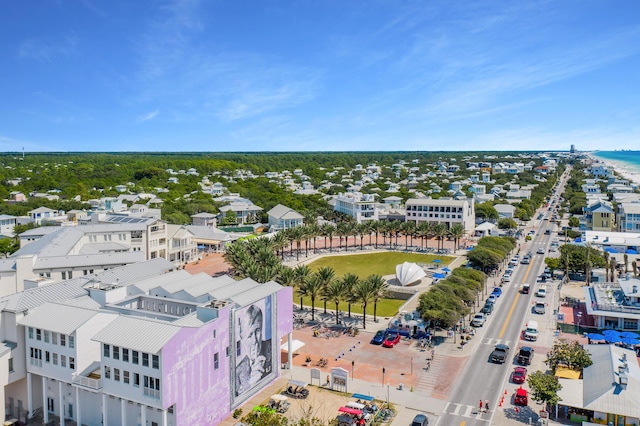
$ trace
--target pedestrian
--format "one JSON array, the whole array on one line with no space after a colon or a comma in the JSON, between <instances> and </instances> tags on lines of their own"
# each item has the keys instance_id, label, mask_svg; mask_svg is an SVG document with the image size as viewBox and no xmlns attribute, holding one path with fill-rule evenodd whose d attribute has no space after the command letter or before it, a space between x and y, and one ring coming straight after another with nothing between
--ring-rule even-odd
<instances>
[{"instance_id":1,"label":"pedestrian","mask_svg":"<svg viewBox=\"0 0 640 426\"><path fill-rule=\"evenodd\" d=\"M479 411L482 412L483 410L483 402L481 399L479 402Z\"/></svg>"},{"instance_id":2,"label":"pedestrian","mask_svg":"<svg viewBox=\"0 0 640 426\"><path fill-rule=\"evenodd\" d=\"M485 409L487 413L489 410L489 400L485 400Z\"/></svg>"}]
</instances>

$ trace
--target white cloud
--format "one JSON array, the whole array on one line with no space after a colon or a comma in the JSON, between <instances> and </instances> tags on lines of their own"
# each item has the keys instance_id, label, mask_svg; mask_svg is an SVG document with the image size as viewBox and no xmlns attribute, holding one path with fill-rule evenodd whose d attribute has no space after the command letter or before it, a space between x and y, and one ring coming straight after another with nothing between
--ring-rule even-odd
<instances>
[{"instance_id":1,"label":"white cloud","mask_svg":"<svg viewBox=\"0 0 640 426\"><path fill-rule=\"evenodd\" d=\"M154 111L152 111L143 115L139 117L139 121L140 121L144 122L153 120L157 117L160 112L159 108Z\"/></svg>"}]
</instances>

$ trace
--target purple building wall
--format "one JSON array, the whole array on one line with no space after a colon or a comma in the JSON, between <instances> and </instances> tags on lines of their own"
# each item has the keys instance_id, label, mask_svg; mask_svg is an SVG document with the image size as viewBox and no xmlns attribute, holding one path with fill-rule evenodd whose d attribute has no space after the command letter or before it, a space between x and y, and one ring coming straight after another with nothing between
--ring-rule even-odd
<instances>
[{"instance_id":1,"label":"purple building wall","mask_svg":"<svg viewBox=\"0 0 640 426\"><path fill-rule=\"evenodd\" d=\"M226 351L229 344L229 307L220 310L218 319L200 327L184 328L171 339L162 349L163 395L163 408L167 408L175 404L176 425L198 425L217 424L230 414L230 366ZM214 353L219 355L219 369L214 369ZM216 339L212 337L216 330Z\"/></svg>"},{"instance_id":2,"label":"purple building wall","mask_svg":"<svg viewBox=\"0 0 640 426\"><path fill-rule=\"evenodd\" d=\"M227 347L234 350L230 342L230 307L220 309L218 319L200 327L184 328L173 337L163 348L162 355L163 386L162 393L163 409L175 405L176 425L203 425L219 423L231 414L231 388L230 381L234 376L231 370L230 357L226 356ZM280 356L280 340L293 330L293 291L291 287L284 287L277 292L275 310L278 337L274 340L276 356ZM214 369L214 353L219 353L219 369ZM280 365L276 360L275 378L280 376ZM253 394L257 393L261 389L256 389ZM216 338L212 338L215 330Z\"/></svg>"}]
</instances>

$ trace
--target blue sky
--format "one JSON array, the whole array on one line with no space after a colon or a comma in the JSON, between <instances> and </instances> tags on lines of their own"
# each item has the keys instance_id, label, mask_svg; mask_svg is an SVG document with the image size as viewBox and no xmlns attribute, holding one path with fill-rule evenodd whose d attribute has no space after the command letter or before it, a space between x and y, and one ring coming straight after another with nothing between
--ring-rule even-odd
<instances>
[{"instance_id":1,"label":"blue sky","mask_svg":"<svg viewBox=\"0 0 640 426\"><path fill-rule=\"evenodd\" d=\"M32 2L2 0L0 91L0 151L122 151L516 150L543 149L567 150L572 142L579 149L624 149L640 147L640 2L633 0L608 1L574 0L548 1L327 0L139 1L47 0Z\"/></svg>"}]
</instances>

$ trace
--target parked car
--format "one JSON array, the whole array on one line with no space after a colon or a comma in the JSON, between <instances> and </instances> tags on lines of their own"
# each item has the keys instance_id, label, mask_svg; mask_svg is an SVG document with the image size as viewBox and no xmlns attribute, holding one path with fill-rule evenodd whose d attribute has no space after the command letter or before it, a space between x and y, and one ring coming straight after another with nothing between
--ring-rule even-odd
<instances>
[{"instance_id":1,"label":"parked car","mask_svg":"<svg viewBox=\"0 0 640 426\"><path fill-rule=\"evenodd\" d=\"M528 346L522 346L519 350L516 360L518 364L523 365L530 365L535 352L533 348Z\"/></svg>"},{"instance_id":2,"label":"parked car","mask_svg":"<svg viewBox=\"0 0 640 426\"><path fill-rule=\"evenodd\" d=\"M527 369L523 367L515 367L511 377L512 382L517 384L521 384L525 382L527 373Z\"/></svg>"},{"instance_id":3,"label":"parked car","mask_svg":"<svg viewBox=\"0 0 640 426\"><path fill-rule=\"evenodd\" d=\"M530 262L530 257L527 255L526 257L525 255L521 261L522 264L529 264Z\"/></svg>"},{"instance_id":4,"label":"parked car","mask_svg":"<svg viewBox=\"0 0 640 426\"><path fill-rule=\"evenodd\" d=\"M541 287L537 290L536 295L537 297L541 297L542 298L546 297L547 291L546 293L546 288L542 287Z\"/></svg>"},{"instance_id":5,"label":"parked car","mask_svg":"<svg viewBox=\"0 0 640 426\"><path fill-rule=\"evenodd\" d=\"M502 294L502 289L498 287L495 287L492 292L492 293L490 294L495 295L499 298Z\"/></svg>"},{"instance_id":6,"label":"parked car","mask_svg":"<svg viewBox=\"0 0 640 426\"><path fill-rule=\"evenodd\" d=\"M490 295L486 302L486 303L490 303L495 304L496 300L497 302L497 297L494 295Z\"/></svg>"},{"instance_id":7,"label":"parked car","mask_svg":"<svg viewBox=\"0 0 640 426\"><path fill-rule=\"evenodd\" d=\"M380 345L384 342L387 332L386 330L378 330L370 342L371 344Z\"/></svg>"},{"instance_id":8,"label":"parked car","mask_svg":"<svg viewBox=\"0 0 640 426\"><path fill-rule=\"evenodd\" d=\"M494 304L492 303L487 302L482 309L481 312L482 313L486 315L487 315L491 314L494 308Z\"/></svg>"},{"instance_id":9,"label":"parked car","mask_svg":"<svg viewBox=\"0 0 640 426\"><path fill-rule=\"evenodd\" d=\"M477 313L473 318L471 322L471 326L475 327L479 327L483 326L486 320L486 316L482 313Z\"/></svg>"},{"instance_id":10,"label":"parked car","mask_svg":"<svg viewBox=\"0 0 640 426\"><path fill-rule=\"evenodd\" d=\"M546 307L545 303L541 302L537 302L534 304L533 311L534 313L539 314L545 314L545 307Z\"/></svg>"},{"instance_id":11,"label":"parked car","mask_svg":"<svg viewBox=\"0 0 640 426\"><path fill-rule=\"evenodd\" d=\"M502 279L505 282L510 282L511 280L511 274L505 274Z\"/></svg>"},{"instance_id":12,"label":"parked car","mask_svg":"<svg viewBox=\"0 0 640 426\"><path fill-rule=\"evenodd\" d=\"M401 337L399 333L395 331L389 331L386 336L383 342L382 346L385 347L391 348L395 346L400 341Z\"/></svg>"},{"instance_id":13,"label":"parked car","mask_svg":"<svg viewBox=\"0 0 640 426\"><path fill-rule=\"evenodd\" d=\"M417 414L414 418L411 424L411 426L427 426L429 425L429 421L426 415L422 414Z\"/></svg>"},{"instance_id":14,"label":"parked car","mask_svg":"<svg viewBox=\"0 0 640 426\"><path fill-rule=\"evenodd\" d=\"M515 405L526 406L528 405L528 394L527 390L521 387L516 390L516 393L514 397L514 403Z\"/></svg>"}]
</instances>

